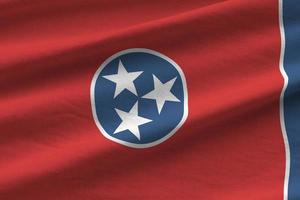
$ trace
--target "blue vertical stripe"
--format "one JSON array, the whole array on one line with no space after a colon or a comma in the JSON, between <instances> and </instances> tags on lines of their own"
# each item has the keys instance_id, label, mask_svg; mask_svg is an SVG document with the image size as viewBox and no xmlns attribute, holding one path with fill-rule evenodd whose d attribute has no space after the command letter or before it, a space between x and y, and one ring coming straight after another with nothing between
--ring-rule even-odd
<instances>
[{"instance_id":1,"label":"blue vertical stripe","mask_svg":"<svg viewBox=\"0 0 300 200\"><path fill-rule=\"evenodd\" d=\"M285 92L284 99L284 116L285 120L286 132L288 139L290 151L290 172L288 186L288 200L300 200L300 1L294 0L282 0L282 6L283 21L285 36L285 52L284 56L283 65L285 71L288 77L288 84Z\"/></svg>"}]
</instances>

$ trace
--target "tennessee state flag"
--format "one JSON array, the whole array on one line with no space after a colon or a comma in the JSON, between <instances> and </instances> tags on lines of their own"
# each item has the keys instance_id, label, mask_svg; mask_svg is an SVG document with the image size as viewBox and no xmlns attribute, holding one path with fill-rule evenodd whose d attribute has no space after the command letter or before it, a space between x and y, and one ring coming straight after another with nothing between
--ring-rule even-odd
<instances>
[{"instance_id":1,"label":"tennessee state flag","mask_svg":"<svg viewBox=\"0 0 300 200\"><path fill-rule=\"evenodd\" d=\"M300 3L294 0L200 0L177 1L173 0L153 0L149 1L121 0L24 1L0 0L0 200L83 200L134 199L257 200L300 200Z\"/></svg>"}]
</instances>

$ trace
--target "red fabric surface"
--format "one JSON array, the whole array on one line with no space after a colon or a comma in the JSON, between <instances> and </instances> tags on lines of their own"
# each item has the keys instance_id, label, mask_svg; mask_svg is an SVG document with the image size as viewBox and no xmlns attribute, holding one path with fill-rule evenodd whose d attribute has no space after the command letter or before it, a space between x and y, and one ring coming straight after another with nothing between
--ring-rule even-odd
<instances>
[{"instance_id":1,"label":"red fabric surface","mask_svg":"<svg viewBox=\"0 0 300 200\"><path fill-rule=\"evenodd\" d=\"M194 199L217 200L282 200L285 166L285 156L279 116L279 98L283 83L279 70L280 38L278 16L278 2L274 0L259 0L247 1L239 0L219 1L215 0L183 1L92 0L82 1L0 1L0 199L11 200L58 199L87 200L112 199ZM182 128L172 138L157 146L146 149L134 149L122 146L104 138L94 123L90 102L90 86L92 78L99 65L107 58L117 52L129 48L149 48L167 55L180 65L186 76L189 98L189 116Z\"/></svg>"}]
</instances>

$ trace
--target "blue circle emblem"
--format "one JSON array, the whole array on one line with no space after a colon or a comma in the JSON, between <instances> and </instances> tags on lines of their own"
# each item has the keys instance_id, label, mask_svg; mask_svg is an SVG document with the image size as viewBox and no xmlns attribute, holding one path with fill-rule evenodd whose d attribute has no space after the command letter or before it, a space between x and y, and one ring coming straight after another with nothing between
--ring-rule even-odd
<instances>
[{"instance_id":1,"label":"blue circle emblem","mask_svg":"<svg viewBox=\"0 0 300 200\"><path fill-rule=\"evenodd\" d=\"M91 100L93 116L97 126L102 134L107 138L113 141L126 146L137 148L147 148L158 144L164 141L170 137L182 126L186 119L188 114L188 101L186 81L183 71L174 61L158 52L147 49L135 48L137 49L129 49L116 53L105 61L96 72L91 83Z\"/></svg>"}]
</instances>

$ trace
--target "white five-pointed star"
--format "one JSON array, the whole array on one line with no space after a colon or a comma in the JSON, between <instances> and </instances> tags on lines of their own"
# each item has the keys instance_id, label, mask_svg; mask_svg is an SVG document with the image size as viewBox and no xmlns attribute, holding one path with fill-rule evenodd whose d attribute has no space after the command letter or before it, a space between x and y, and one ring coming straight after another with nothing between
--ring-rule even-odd
<instances>
[{"instance_id":1,"label":"white five-pointed star","mask_svg":"<svg viewBox=\"0 0 300 200\"><path fill-rule=\"evenodd\" d=\"M117 74L115 74L103 76L104 78L116 83L116 87L114 95L114 98L124 90L126 89L133 93L133 94L137 95L137 92L134 84L133 81L143 73L142 71L132 72L127 72L127 71L121 61L120 59L119 61L118 70Z\"/></svg>"},{"instance_id":2,"label":"white five-pointed star","mask_svg":"<svg viewBox=\"0 0 300 200\"><path fill-rule=\"evenodd\" d=\"M153 90L142 97L142 98L153 99L156 101L158 111L159 115L166 101L180 102L180 100L170 92L174 84L177 77L174 78L165 83L163 83L154 75L153 74L154 86L154 90Z\"/></svg>"},{"instance_id":3,"label":"white five-pointed star","mask_svg":"<svg viewBox=\"0 0 300 200\"><path fill-rule=\"evenodd\" d=\"M128 130L133 134L140 140L140 134L138 126L145 124L152 121L152 120L138 116L138 102L136 102L129 112L125 112L121 110L117 109L115 109L122 121L121 123L114 132L114 134L127 130Z\"/></svg>"}]
</instances>

